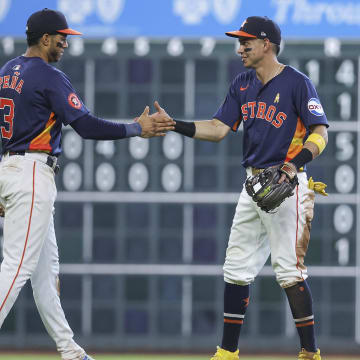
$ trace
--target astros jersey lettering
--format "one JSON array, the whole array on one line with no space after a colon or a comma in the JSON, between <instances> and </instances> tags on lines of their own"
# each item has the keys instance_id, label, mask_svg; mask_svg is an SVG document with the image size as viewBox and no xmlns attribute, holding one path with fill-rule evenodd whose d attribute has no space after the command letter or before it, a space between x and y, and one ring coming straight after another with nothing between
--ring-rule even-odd
<instances>
[{"instance_id":1,"label":"astros jersey lettering","mask_svg":"<svg viewBox=\"0 0 360 360\"><path fill-rule=\"evenodd\" d=\"M242 120L244 129L243 144L243 167L249 167L264 168L291 160L301 151L303 144L309 133L309 126L322 124L328 126L327 120L314 87L311 82L306 76L290 66L286 66L282 72L264 85L258 80L255 70L246 71L238 75L233 81L224 102L214 116L236 131Z\"/></svg>"},{"instance_id":2,"label":"astros jersey lettering","mask_svg":"<svg viewBox=\"0 0 360 360\"><path fill-rule=\"evenodd\" d=\"M61 132L62 124L67 125L89 112L76 93L66 75L59 70L48 64L40 58L19 56L5 64L0 70L0 123L2 138L2 152L15 151L41 151L58 156L61 152Z\"/></svg>"}]
</instances>

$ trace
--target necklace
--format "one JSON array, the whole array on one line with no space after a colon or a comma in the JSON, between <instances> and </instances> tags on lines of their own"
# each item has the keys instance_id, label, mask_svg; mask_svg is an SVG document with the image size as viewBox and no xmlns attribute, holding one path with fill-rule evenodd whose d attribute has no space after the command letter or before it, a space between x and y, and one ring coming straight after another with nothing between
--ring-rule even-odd
<instances>
[{"instance_id":1,"label":"necklace","mask_svg":"<svg viewBox=\"0 0 360 360\"><path fill-rule=\"evenodd\" d=\"M279 74L283 67L283 64L279 64L279 66L274 74L270 79L270 80L274 78Z\"/></svg>"},{"instance_id":2,"label":"necklace","mask_svg":"<svg viewBox=\"0 0 360 360\"><path fill-rule=\"evenodd\" d=\"M280 72L284 66L283 64L279 64L279 65L274 73L266 82L267 83L277 76Z\"/></svg>"}]
</instances>

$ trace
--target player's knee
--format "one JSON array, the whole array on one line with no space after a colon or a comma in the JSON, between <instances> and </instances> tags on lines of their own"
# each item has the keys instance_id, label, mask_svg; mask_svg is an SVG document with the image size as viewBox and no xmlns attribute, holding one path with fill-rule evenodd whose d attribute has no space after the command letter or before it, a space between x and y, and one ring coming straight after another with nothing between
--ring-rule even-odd
<instances>
[{"instance_id":1,"label":"player's knee","mask_svg":"<svg viewBox=\"0 0 360 360\"><path fill-rule=\"evenodd\" d=\"M22 281L27 281L31 276L34 270L34 269L28 266L16 264L6 259L4 259L1 265L1 272L6 273L7 277L10 279L18 279Z\"/></svg>"},{"instance_id":2,"label":"player's knee","mask_svg":"<svg viewBox=\"0 0 360 360\"><path fill-rule=\"evenodd\" d=\"M227 258L224 264L223 268L224 276L224 280L227 282L239 285L247 285L253 282L257 275L257 271L249 271L249 267L239 263L242 262L232 260L229 258Z\"/></svg>"},{"instance_id":3,"label":"player's knee","mask_svg":"<svg viewBox=\"0 0 360 360\"><path fill-rule=\"evenodd\" d=\"M236 285L245 286L251 284L254 280L253 278L251 281L241 280L231 279L227 277L224 276L224 281L231 284Z\"/></svg>"},{"instance_id":4,"label":"player's knee","mask_svg":"<svg viewBox=\"0 0 360 360\"><path fill-rule=\"evenodd\" d=\"M232 271L228 269L224 266L224 281L232 284L245 286L251 283L255 280L255 277L251 275L244 272Z\"/></svg>"},{"instance_id":5,"label":"player's knee","mask_svg":"<svg viewBox=\"0 0 360 360\"><path fill-rule=\"evenodd\" d=\"M304 278L296 274L293 274L290 273L286 274L276 274L276 278L277 282L281 288L287 288L292 286L299 282L304 280Z\"/></svg>"}]
</instances>

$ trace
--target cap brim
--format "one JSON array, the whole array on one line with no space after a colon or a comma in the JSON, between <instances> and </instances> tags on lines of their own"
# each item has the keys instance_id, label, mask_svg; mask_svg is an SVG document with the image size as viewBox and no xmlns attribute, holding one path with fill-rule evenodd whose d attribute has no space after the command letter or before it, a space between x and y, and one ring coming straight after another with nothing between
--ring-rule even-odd
<instances>
[{"instance_id":1,"label":"cap brim","mask_svg":"<svg viewBox=\"0 0 360 360\"><path fill-rule=\"evenodd\" d=\"M227 35L227 36L239 38L256 38L256 36L254 35L252 35L243 31L237 30L239 31L233 31L224 33Z\"/></svg>"},{"instance_id":2,"label":"cap brim","mask_svg":"<svg viewBox=\"0 0 360 360\"><path fill-rule=\"evenodd\" d=\"M57 30L57 32L69 35L82 35L82 33L69 28L67 29Z\"/></svg>"}]
</instances>

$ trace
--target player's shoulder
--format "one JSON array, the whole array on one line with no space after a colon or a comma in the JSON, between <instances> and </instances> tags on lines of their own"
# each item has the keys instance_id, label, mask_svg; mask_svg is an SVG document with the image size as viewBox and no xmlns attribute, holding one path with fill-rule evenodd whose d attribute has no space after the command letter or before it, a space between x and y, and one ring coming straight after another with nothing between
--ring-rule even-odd
<instances>
[{"instance_id":1,"label":"player's shoulder","mask_svg":"<svg viewBox=\"0 0 360 360\"><path fill-rule=\"evenodd\" d=\"M50 80L53 80L62 78L67 79L67 76L60 70L51 64L48 63L42 59L38 57L28 57L30 58L25 58L25 61L34 73L38 73L42 78L46 78Z\"/></svg>"},{"instance_id":2,"label":"player's shoulder","mask_svg":"<svg viewBox=\"0 0 360 360\"><path fill-rule=\"evenodd\" d=\"M10 70L19 71L23 76L25 71L25 73L28 77L45 79L43 78L52 79L58 77L62 77L67 78L65 74L61 71L45 61L39 57L28 57L21 55L10 60L5 64L1 67L1 71L8 71Z\"/></svg>"},{"instance_id":3,"label":"player's shoulder","mask_svg":"<svg viewBox=\"0 0 360 360\"><path fill-rule=\"evenodd\" d=\"M0 69L0 73L2 73L8 71L10 69L14 68L21 60L21 56L19 56L17 57L9 60L4 64L2 65Z\"/></svg>"},{"instance_id":4,"label":"player's shoulder","mask_svg":"<svg viewBox=\"0 0 360 360\"><path fill-rule=\"evenodd\" d=\"M257 79L255 70L251 69L250 70L246 70L240 73L234 78L232 83L235 84L249 83Z\"/></svg>"},{"instance_id":5,"label":"player's shoulder","mask_svg":"<svg viewBox=\"0 0 360 360\"><path fill-rule=\"evenodd\" d=\"M68 80L68 78L64 72L63 72L59 69L50 64L46 63L45 62L46 70L49 75L50 76L54 78Z\"/></svg>"},{"instance_id":6,"label":"player's shoulder","mask_svg":"<svg viewBox=\"0 0 360 360\"><path fill-rule=\"evenodd\" d=\"M65 86L69 86L69 84L71 84L69 79L66 74L59 69L50 64L46 63L45 62L44 72L43 74L47 81L45 82L53 88L55 86L59 86L61 87L65 85Z\"/></svg>"},{"instance_id":7,"label":"player's shoulder","mask_svg":"<svg viewBox=\"0 0 360 360\"><path fill-rule=\"evenodd\" d=\"M309 77L297 69L290 65L285 66L286 76L296 81L304 81L306 82L311 81Z\"/></svg>"}]
</instances>

